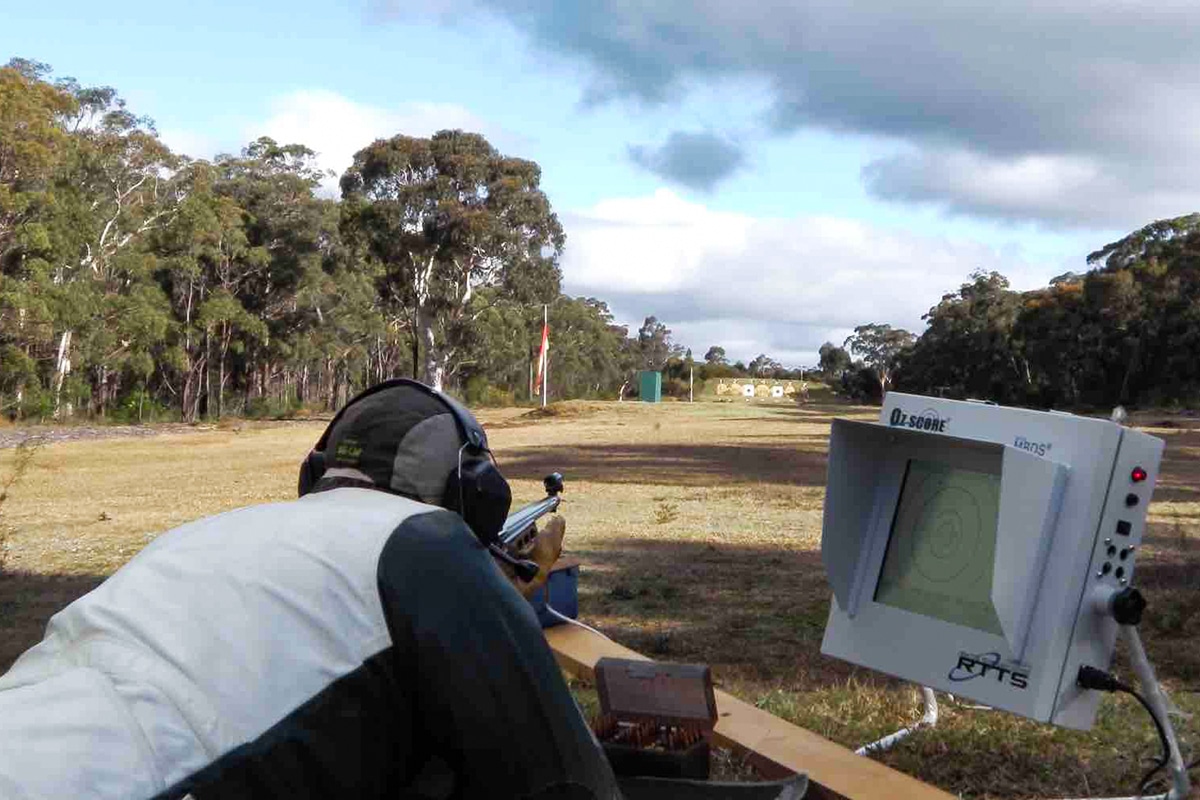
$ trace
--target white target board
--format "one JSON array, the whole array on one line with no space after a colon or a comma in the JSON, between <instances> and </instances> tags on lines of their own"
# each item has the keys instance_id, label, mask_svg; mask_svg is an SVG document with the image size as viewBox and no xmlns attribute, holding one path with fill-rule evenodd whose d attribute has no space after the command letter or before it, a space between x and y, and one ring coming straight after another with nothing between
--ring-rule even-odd
<instances>
[{"instance_id":1,"label":"white target board","mask_svg":"<svg viewBox=\"0 0 1200 800\"><path fill-rule=\"evenodd\" d=\"M888 395L879 424L836 419L832 429L822 539L822 558L834 595L822 648L823 653L1036 719L1077 728L1091 727L1099 694L1078 689L1074 680L1081 664L1107 669L1116 636L1115 622L1094 611L1097 595L1129 583L1162 450L1162 441L1104 420L892 393Z\"/></svg>"}]
</instances>

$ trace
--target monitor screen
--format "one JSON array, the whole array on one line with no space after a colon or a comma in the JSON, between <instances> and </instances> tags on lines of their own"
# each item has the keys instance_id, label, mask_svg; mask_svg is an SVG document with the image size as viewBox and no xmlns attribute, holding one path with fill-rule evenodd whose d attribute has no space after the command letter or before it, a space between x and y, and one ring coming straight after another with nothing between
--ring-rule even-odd
<instances>
[{"instance_id":1,"label":"monitor screen","mask_svg":"<svg viewBox=\"0 0 1200 800\"><path fill-rule=\"evenodd\" d=\"M874 596L875 602L981 631L1004 635L991 596L1001 489L1001 475L958 468L934 461L909 459L892 523L882 570Z\"/></svg>"}]
</instances>

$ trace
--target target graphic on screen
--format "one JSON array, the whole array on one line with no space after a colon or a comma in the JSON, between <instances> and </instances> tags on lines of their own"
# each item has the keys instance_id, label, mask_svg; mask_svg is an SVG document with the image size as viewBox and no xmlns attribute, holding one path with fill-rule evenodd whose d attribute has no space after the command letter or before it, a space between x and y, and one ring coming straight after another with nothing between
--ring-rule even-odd
<instances>
[{"instance_id":1,"label":"target graphic on screen","mask_svg":"<svg viewBox=\"0 0 1200 800\"><path fill-rule=\"evenodd\" d=\"M984 544L984 535L994 535L994 531L985 530L983 509L980 502L967 487L956 485L953 479L930 478L924 481L908 515L914 518L900 522L915 534L905 539L913 568L930 583L944 583L952 581L978 562L978 556Z\"/></svg>"},{"instance_id":2,"label":"target graphic on screen","mask_svg":"<svg viewBox=\"0 0 1200 800\"><path fill-rule=\"evenodd\" d=\"M914 459L908 462L882 570L875 594L876 601L916 613L994 633L1001 631L990 597L998 523L1000 484L999 475L958 468L942 463Z\"/></svg>"}]
</instances>

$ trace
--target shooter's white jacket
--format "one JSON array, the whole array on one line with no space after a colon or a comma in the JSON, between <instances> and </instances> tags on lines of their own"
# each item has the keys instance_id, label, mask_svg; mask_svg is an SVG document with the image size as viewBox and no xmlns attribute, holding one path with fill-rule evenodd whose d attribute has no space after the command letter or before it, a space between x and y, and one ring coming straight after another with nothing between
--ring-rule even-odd
<instances>
[{"instance_id":1,"label":"shooter's white jacket","mask_svg":"<svg viewBox=\"0 0 1200 800\"><path fill-rule=\"evenodd\" d=\"M449 765L461 796L531 796L556 783L597 790L611 781L573 705L528 605L506 582L457 515L383 492L342 487L290 502L245 508L185 525L162 535L102 585L52 618L43 641L23 655L0 680L0 798L135 800L141 798L396 797L434 757ZM527 759L509 746L514 735L527 736L536 756Z\"/></svg>"}]
</instances>

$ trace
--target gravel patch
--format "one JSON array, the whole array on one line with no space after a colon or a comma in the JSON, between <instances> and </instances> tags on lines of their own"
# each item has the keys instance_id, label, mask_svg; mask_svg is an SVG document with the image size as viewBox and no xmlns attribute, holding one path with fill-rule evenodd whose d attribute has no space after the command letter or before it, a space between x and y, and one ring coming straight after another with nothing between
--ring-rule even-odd
<instances>
[{"instance_id":1,"label":"gravel patch","mask_svg":"<svg viewBox=\"0 0 1200 800\"><path fill-rule=\"evenodd\" d=\"M221 430L237 433L272 428L301 426L310 428L318 432L331 421L332 415L315 415L309 418L280 420L250 420L226 418L219 424L211 422L193 424L174 422L167 422L142 425L85 425L33 426L26 428L0 428L0 449L13 448L26 441L39 441L45 444L70 441L197 433Z\"/></svg>"},{"instance_id":2,"label":"gravel patch","mask_svg":"<svg viewBox=\"0 0 1200 800\"><path fill-rule=\"evenodd\" d=\"M27 441L39 441L46 444L68 441L113 438L146 437L167 434L189 433L216 430L216 425L194 425L179 423L160 423L152 425L60 426L34 427L23 429L0 429L0 449L13 448Z\"/></svg>"}]
</instances>

